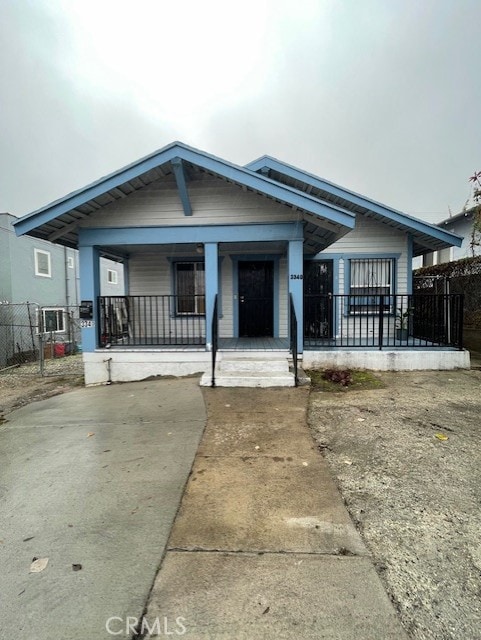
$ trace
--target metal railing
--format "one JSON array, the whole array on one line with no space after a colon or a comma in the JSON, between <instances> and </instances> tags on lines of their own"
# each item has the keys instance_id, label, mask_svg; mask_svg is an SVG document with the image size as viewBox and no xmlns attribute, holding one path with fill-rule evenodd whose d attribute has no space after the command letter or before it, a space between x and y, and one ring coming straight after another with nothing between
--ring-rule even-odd
<instances>
[{"instance_id":1,"label":"metal railing","mask_svg":"<svg viewBox=\"0 0 481 640\"><path fill-rule=\"evenodd\" d=\"M103 296L98 298L99 346L187 346L205 345L205 296L195 295L184 296L168 295L151 295L147 296Z\"/></svg>"},{"instance_id":2,"label":"metal railing","mask_svg":"<svg viewBox=\"0 0 481 640\"><path fill-rule=\"evenodd\" d=\"M355 348L362 347L382 349L387 348L432 348L447 347L462 349L463 335L463 296L459 294L442 295L424 294L384 295L306 295L304 299L304 345L308 348L343 347Z\"/></svg>"},{"instance_id":3,"label":"metal railing","mask_svg":"<svg viewBox=\"0 0 481 640\"><path fill-rule=\"evenodd\" d=\"M213 312L211 328L212 340L212 369L211 386L216 387L215 380L216 359L218 348L218 297L216 293L215 298Z\"/></svg>"},{"instance_id":4,"label":"metal railing","mask_svg":"<svg viewBox=\"0 0 481 640\"><path fill-rule=\"evenodd\" d=\"M289 314L290 338L290 348L292 356L293 362L294 376L295 382L295 386L298 386L298 345L297 347L298 339L298 323L294 305L292 295L291 293L290 298Z\"/></svg>"}]
</instances>

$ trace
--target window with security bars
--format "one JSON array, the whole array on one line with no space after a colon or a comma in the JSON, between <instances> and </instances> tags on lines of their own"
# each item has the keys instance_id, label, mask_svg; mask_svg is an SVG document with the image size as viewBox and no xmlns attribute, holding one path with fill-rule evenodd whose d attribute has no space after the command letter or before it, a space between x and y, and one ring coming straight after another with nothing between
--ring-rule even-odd
<instances>
[{"instance_id":1,"label":"window with security bars","mask_svg":"<svg viewBox=\"0 0 481 640\"><path fill-rule=\"evenodd\" d=\"M205 315L205 267L203 262L177 262L175 266L176 290L176 310L177 314Z\"/></svg>"},{"instance_id":2,"label":"window with security bars","mask_svg":"<svg viewBox=\"0 0 481 640\"><path fill-rule=\"evenodd\" d=\"M394 292L394 259L372 259L350 259L350 286L349 313L375 313L379 312L379 306L381 302L380 296L383 295L383 311L387 312L391 312L392 301L391 297Z\"/></svg>"}]
</instances>

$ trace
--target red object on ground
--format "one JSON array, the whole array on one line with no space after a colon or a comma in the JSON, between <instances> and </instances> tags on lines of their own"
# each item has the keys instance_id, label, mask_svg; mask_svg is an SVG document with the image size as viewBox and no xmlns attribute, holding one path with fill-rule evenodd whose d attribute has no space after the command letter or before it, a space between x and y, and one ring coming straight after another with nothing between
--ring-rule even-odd
<instances>
[{"instance_id":1,"label":"red object on ground","mask_svg":"<svg viewBox=\"0 0 481 640\"><path fill-rule=\"evenodd\" d=\"M65 343L56 343L54 346L54 351L55 357L61 357L65 356Z\"/></svg>"}]
</instances>

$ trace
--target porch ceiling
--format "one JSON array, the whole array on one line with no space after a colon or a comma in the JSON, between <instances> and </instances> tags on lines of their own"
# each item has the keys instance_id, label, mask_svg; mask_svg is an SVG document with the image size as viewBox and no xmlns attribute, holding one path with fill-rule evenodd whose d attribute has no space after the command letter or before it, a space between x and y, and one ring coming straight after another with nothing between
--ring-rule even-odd
<instances>
[{"instance_id":1,"label":"porch ceiling","mask_svg":"<svg viewBox=\"0 0 481 640\"><path fill-rule=\"evenodd\" d=\"M175 177L186 216L194 215L191 223L195 224L195 211L191 212L188 191L189 182L206 173L291 208L298 214L299 219L306 222L306 246L308 251L319 251L350 231L355 226L355 214L334 203L322 202L305 191L300 191L287 184L283 184L250 170L233 164L179 143L174 143L163 149L54 202L22 218L14 223L17 235L26 234L73 248L78 247L78 227L101 210L158 180L171 176Z\"/></svg>"}]
</instances>

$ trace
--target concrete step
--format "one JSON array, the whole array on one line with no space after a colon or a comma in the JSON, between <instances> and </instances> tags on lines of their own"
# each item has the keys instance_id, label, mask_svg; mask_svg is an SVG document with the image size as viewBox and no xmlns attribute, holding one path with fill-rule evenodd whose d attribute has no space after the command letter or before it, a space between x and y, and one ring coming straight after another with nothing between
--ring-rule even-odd
<instances>
[{"instance_id":1,"label":"concrete step","mask_svg":"<svg viewBox=\"0 0 481 640\"><path fill-rule=\"evenodd\" d=\"M289 366L287 357L279 358L269 358L271 359L259 358L239 357L233 358L224 356L219 363L219 373L242 372L274 372L285 373L289 371Z\"/></svg>"},{"instance_id":2,"label":"concrete step","mask_svg":"<svg viewBox=\"0 0 481 640\"><path fill-rule=\"evenodd\" d=\"M280 372L235 371L225 372L220 371L216 373L215 384L219 387L291 387L295 386L294 375L288 371L284 373ZM202 377L200 384L203 386L211 386L211 375L208 371Z\"/></svg>"},{"instance_id":3,"label":"concrete step","mask_svg":"<svg viewBox=\"0 0 481 640\"><path fill-rule=\"evenodd\" d=\"M289 358L287 353L273 355L264 353L224 353L220 354L216 367L215 378L216 386L233 387L291 387L295 385L294 376L289 368ZM200 385L205 386L211 386L211 372L207 371L203 376Z\"/></svg>"}]
</instances>

